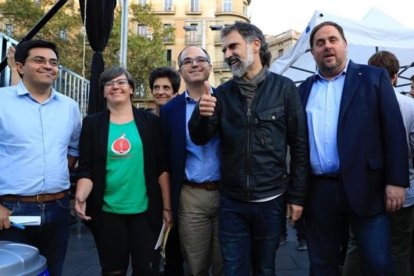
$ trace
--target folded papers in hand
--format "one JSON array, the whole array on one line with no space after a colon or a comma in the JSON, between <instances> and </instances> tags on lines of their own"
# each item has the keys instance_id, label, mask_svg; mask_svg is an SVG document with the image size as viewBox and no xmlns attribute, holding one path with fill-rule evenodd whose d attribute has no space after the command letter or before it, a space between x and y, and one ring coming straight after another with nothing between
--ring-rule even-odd
<instances>
[{"instance_id":1,"label":"folded papers in hand","mask_svg":"<svg viewBox=\"0 0 414 276\"><path fill-rule=\"evenodd\" d=\"M26 226L39 226L41 223L41 217L39 216L9 216L9 220L14 223L20 224Z\"/></svg>"},{"instance_id":2,"label":"folded papers in hand","mask_svg":"<svg viewBox=\"0 0 414 276\"><path fill-rule=\"evenodd\" d=\"M165 251L166 245L168 238L169 233L171 229L171 224L168 226L165 225L165 223L163 223L158 239L154 249L156 250L161 247L161 253L160 251L161 256L165 258Z\"/></svg>"}]
</instances>

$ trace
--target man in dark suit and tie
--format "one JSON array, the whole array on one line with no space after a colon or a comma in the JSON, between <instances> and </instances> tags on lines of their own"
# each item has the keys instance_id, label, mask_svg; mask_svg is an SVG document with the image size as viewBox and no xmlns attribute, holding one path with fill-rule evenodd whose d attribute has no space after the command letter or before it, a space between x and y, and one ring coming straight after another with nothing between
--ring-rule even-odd
<instances>
[{"instance_id":1,"label":"man in dark suit and tie","mask_svg":"<svg viewBox=\"0 0 414 276\"><path fill-rule=\"evenodd\" d=\"M310 35L311 52L319 70L300 85L300 94L307 116L312 176L309 188L306 217L307 221L307 235L311 275L338 275L339 252L343 226L349 224L354 233L361 255L363 275L394 275L392 260L390 253L389 222L386 213L400 209L404 200L405 187L409 185L407 157L407 147L403 122L395 94L387 73L384 69L355 64L347 58L347 43L342 27L335 23L327 21L315 26Z\"/></svg>"}]
</instances>

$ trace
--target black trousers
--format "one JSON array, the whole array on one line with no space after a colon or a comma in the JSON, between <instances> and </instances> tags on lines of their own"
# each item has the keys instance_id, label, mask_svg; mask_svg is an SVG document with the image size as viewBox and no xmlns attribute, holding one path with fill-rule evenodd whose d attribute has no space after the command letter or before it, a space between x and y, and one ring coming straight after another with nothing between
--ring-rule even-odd
<instances>
[{"instance_id":1,"label":"black trousers","mask_svg":"<svg viewBox=\"0 0 414 276\"><path fill-rule=\"evenodd\" d=\"M154 234L149 224L147 213L128 215L114 214L102 212L93 224L92 230L98 251L102 271L102 275L126 275L129 264L129 260L131 260L132 271L132 275L150 275L150 264L154 246Z\"/></svg>"},{"instance_id":2,"label":"black trousers","mask_svg":"<svg viewBox=\"0 0 414 276\"><path fill-rule=\"evenodd\" d=\"M180 276L184 275L183 263L184 261L182 256L177 225L175 225L170 231L166 246L166 261L164 269L164 276Z\"/></svg>"}]
</instances>

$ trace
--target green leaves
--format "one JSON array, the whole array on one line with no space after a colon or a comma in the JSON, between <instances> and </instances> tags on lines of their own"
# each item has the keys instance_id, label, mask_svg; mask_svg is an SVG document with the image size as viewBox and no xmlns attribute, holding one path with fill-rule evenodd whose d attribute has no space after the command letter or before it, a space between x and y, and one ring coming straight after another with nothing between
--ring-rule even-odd
<instances>
[{"instance_id":1,"label":"green leaves","mask_svg":"<svg viewBox=\"0 0 414 276\"><path fill-rule=\"evenodd\" d=\"M153 13L150 5L140 5L132 3L129 8L129 14L128 57L127 67L138 85L143 85L146 92L144 98L150 98L148 84L148 74L157 67L168 65L166 58L166 51L163 40L174 41L174 28L170 26L164 26L159 17ZM78 0L69 0L43 28L35 37L56 43L60 53L60 63L81 75L83 70L83 35L81 31L83 27ZM0 12L3 16L1 20L5 24L13 24L13 38L20 41L25 35L55 3L55 0L42 0L39 5L32 0L13 0L0 3ZM103 54L106 67L119 64L121 14L120 5L117 5L113 29L108 44ZM86 77L88 78L93 51L88 44L85 45L86 55L85 61Z\"/></svg>"}]
</instances>

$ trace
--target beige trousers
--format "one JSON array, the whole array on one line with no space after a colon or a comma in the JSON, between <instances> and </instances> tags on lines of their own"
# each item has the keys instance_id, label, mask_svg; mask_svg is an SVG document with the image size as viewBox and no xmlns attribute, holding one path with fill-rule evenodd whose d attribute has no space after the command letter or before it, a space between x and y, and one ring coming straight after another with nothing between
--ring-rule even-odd
<instances>
[{"instance_id":1,"label":"beige trousers","mask_svg":"<svg viewBox=\"0 0 414 276\"><path fill-rule=\"evenodd\" d=\"M178 215L178 223L180 240L183 256L188 265L190 275L199 276L204 276L209 275L209 270L211 266L211 275L216 276L223 275L223 262L218 237L218 221L219 191L208 191L204 189L194 188L184 184L181 191Z\"/></svg>"}]
</instances>

